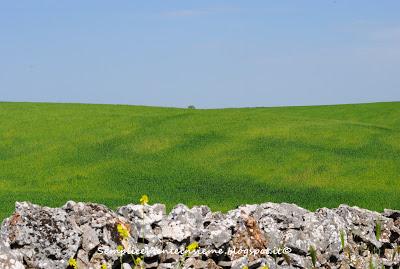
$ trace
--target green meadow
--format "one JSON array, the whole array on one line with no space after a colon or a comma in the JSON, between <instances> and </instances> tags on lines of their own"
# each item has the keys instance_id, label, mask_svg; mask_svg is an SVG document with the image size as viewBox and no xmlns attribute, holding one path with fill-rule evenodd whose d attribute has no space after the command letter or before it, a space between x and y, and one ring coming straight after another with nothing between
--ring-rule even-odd
<instances>
[{"instance_id":1,"label":"green meadow","mask_svg":"<svg viewBox=\"0 0 400 269\"><path fill-rule=\"evenodd\" d=\"M269 201L294 203L312 210L321 207L335 207L342 203L378 210L385 208L400 209L400 102L366 104L299 107L214 109L209 110L111 105L28 103L0 103L0 220L13 212L15 201L29 201L49 206L59 206L70 200L104 203L112 208L129 203L137 203L141 194L148 194L152 203L159 202L166 203L170 208L176 203L185 203L189 205L206 204L215 210L225 211L243 203L260 203Z\"/></svg>"}]
</instances>

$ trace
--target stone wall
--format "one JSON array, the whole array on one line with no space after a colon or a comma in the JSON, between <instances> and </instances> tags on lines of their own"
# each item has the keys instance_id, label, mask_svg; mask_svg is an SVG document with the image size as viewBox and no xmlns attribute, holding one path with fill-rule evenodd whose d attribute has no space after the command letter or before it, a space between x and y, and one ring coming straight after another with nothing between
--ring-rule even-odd
<instances>
[{"instance_id":1,"label":"stone wall","mask_svg":"<svg viewBox=\"0 0 400 269\"><path fill-rule=\"evenodd\" d=\"M292 204L267 203L241 206L224 214L219 212L212 212L207 206L198 206L190 209L180 203L168 215L164 204L144 205L129 204L113 211L102 205L89 203L78 203L70 201L60 208L43 207L26 202L16 203L15 213L2 222L0 238L0 268L44 268L49 269L74 268L68 265L69 261L76 261L78 269L91 268L228 268L380 268L398 268L400 261L400 211L386 210L381 213L344 205L334 209L323 208L312 212ZM179 254L178 251L187 250L188 246L192 251ZM145 255L139 254L145 248Z\"/></svg>"}]
</instances>

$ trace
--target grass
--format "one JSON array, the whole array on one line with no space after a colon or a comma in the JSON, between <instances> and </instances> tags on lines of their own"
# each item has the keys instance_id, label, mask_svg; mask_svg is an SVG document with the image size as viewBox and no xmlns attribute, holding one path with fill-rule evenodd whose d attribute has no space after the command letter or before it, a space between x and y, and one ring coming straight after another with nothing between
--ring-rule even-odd
<instances>
[{"instance_id":1,"label":"grass","mask_svg":"<svg viewBox=\"0 0 400 269\"><path fill-rule=\"evenodd\" d=\"M27 200L49 206L60 206L69 199L103 203L111 207L137 201L144 192L149 195L152 202L165 202L169 207L180 202L190 205L207 204L214 210L227 210L244 203L279 202L293 202L309 209L321 207L337 207L341 202L377 210L388 208L400 209L400 102L387 103L304 107L257 108L203 110L114 105L60 104L36 103L0 103L0 220L13 212L15 201Z\"/></svg>"}]
</instances>

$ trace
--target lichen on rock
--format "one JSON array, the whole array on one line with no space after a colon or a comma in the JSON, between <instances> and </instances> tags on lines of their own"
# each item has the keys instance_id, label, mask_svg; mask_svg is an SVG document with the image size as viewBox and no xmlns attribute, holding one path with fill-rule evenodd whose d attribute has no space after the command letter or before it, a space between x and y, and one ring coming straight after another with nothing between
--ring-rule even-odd
<instances>
[{"instance_id":1,"label":"lichen on rock","mask_svg":"<svg viewBox=\"0 0 400 269\"><path fill-rule=\"evenodd\" d=\"M107 264L107 268L136 267L134 258L140 257L140 268L241 268L245 267L252 268L309 268L315 266L319 268L366 268L372 261L377 269L383 265L388 268L400 265L400 212L395 210L386 210L382 213L345 205L332 209L322 208L312 212L292 204L267 203L256 205L244 205L225 213L213 212L206 206L197 206L190 208L180 203L168 215L164 204L130 204L113 211L103 205L70 201L60 208L43 207L27 202L17 202L14 214L2 222L0 237L0 268L9 269L35 268L48 269L67 269L69 258L76 260L79 269L91 268L98 269ZM174 253L174 251L185 251L192 242L198 242L198 252L188 254ZM127 253L119 254L118 248L138 251L151 249L156 252L135 253L131 255ZM315 262L310 255L310 247L315 250ZM284 248L291 251L282 252Z\"/></svg>"}]
</instances>

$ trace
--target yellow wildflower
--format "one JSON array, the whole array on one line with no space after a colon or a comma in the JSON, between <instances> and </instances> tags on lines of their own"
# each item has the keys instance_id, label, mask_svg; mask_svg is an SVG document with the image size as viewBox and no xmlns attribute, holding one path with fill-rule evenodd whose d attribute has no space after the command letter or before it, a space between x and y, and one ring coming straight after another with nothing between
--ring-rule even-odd
<instances>
[{"instance_id":1,"label":"yellow wildflower","mask_svg":"<svg viewBox=\"0 0 400 269\"><path fill-rule=\"evenodd\" d=\"M130 235L128 230L125 226L125 225L119 223L117 226L117 230L119 234L121 239L125 239L129 237Z\"/></svg>"},{"instance_id":2,"label":"yellow wildflower","mask_svg":"<svg viewBox=\"0 0 400 269\"><path fill-rule=\"evenodd\" d=\"M135 265L140 265L141 261L142 261L140 257L137 257L134 262Z\"/></svg>"},{"instance_id":3,"label":"yellow wildflower","mask_svg":"<svg viewBox=\"0 0 400 269\"><path fill-rule=\"evenodd\" d=\"M140 203L143 205L147 204L149 201L149 197L146 195L142 195L140 199Z\"/></svg>"},{"instance_id":4,"label":"yellow wildflower","mask_svg":"<svg viewBox=\"0 0 400 269\"><path fill-rule=\"evenodd\" d=\"M68 265L73 268L75 269L79 268L77 266L77 261L75 259L71 257L69 260Z\"/></svg>"},{"instance_id":5,"label":"yellow wildflower","mask_svg":"<svg viewBox=\"0 0 400 269\"><path fill-rule=\"evenodd\" d=\"M197 250L195 249L199 248L199 244L195 241L196 242L193 242L187 246L187 250L192 251Z\"/></svg>"},{"instance_id":6,"label":"yellow wildflower","mask_svg":"<svg viewBox=\"0 0 400 269\"><path fill-rule=\"evenodd\" d=\"M265 265L260 268L262 269L269 269L268 265Z\"/></svg>"},{"instance_id":7,"label":"yellow wildflower","mask_svg":"<svg viewBox=\"0 0 400 269\"><path fill-rule=\"evenodd\" d=\"M107 269L107 264L103 263L101 267L101 269Z\"/></svg>"},{"instance_id":8,"label":"yellow wildflower","mask_svg":"<svg viewBox=\"0 0 400 269\"><path fill-rule=\"evenodd\" d=\"M245 266L242 267L242 269L249 269L249 267L245 265Z\"/></svg>"},{"instance_id":9,"label":"yellow wildflower","mask_svg":"<svg viewBox=\"0 0 400 269\"><path fill-rule=\"evenodd\" d=\"M121 252L122 250L123 252L124 248L122 245L118 245L117 248L117 250Z\"/></svg>"}]
</instances>

